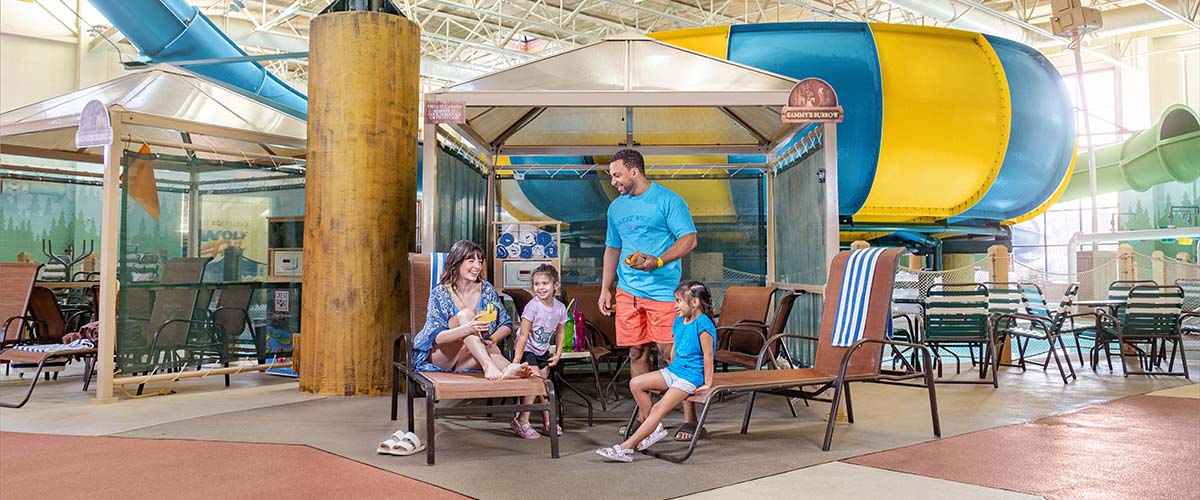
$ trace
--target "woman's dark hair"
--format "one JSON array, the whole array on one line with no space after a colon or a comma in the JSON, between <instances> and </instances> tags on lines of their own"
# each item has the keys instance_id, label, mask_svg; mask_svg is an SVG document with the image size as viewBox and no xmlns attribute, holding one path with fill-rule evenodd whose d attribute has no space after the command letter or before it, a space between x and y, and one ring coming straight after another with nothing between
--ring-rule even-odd
<instances>
[{"instance_id":1,"label":"woman's dark hair","mask_svg":"<svg viewBox=\"0 0 1200 500\"><path fill-rule=\"evenodd\" d=\"M542 264L535 268L531 275L531 280L539 274L546 274L553 284L557 285L559 282L559 274L556 268L550 264Z\"/></svg>"},{"instance_id":2,"label":"woman's dark hair","mask_svg":"<svg viewBox=\"0 0 1200 500\"><path fill-rule=\"evenodd\" d=\"M440 284L447 287L452 287L459 277L459 269L462 263L469 258L474 257L483 259L483 250L481 246L473 242L465 240L461 240L454 243L445 259L443 270L438 282ZM481 277L476 281L482 281Z\"/></svg>"},{"instance_id":3,"label":"woman's dark hair","mask_svg":"<svg viewBox=\"0 0 1200 500\"><path fill-rule=\"evenodd\" d=\"M713 315L713 309L711 295L709 289L702 283L694 280L682 283L675 289L675 294L689 300L692 298L698 299L700 303L702 312L707 316L711 318Z\"/></svg>"}]
</instances>

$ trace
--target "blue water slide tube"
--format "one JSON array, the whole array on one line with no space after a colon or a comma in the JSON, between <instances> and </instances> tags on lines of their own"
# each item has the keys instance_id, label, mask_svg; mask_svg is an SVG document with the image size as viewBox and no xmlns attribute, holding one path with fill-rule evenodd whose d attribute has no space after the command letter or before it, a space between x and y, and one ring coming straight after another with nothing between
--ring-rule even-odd
<instances>
[{"instance_id":1,"label":"blue water slide tube","mask_svg":"<svg viewBox=\"0 0 1200 500\"><path fill-rule=\"evenodd\" d=\"M864 23L779 23L736 25L730 27L728 60L798 79L813 77L824 79L837 89L840 104L844 107L846 115L856 117L839 125L838 157L839 213L852 214L858 211L866 200L874 179L875 167L878 161L882 119L882 90L878 57L870 27Z\"/></svg>"},{"instance_id":2,"label":"blue water slide tube","mask_svg":"<svg viewBox=\"0 0 1200 500\"><path fill-rule=\"evenodd\" d=\"M1002 220L1034 211L1042 201L1049 199L1059 186L1056 182L1031 182L1031 179L1062 179L1072 161L1075 126L1070 97L1062 79L1051 63L1041 54L1032 48L1004 38L985 35L1001 62L1006 76L1013 105L1008 149L999 175L981 200L958 217L951 219L950 223L962 223L977 219ZM1054 170L1047 175L1047 168Z\"/></svg>"},{"instance_id":3,"label":"blue water slide tube","mask_svg":"<svg viewBox=\"0 0 1200 500\"><path fill-rule=\"evenodd\" d=\"M152 62L163 62L247 56L242 50L194 6L189 5L183 0L91 0L92 4L115 26ZM305 96L280 80L256 62L246 61L231 63L209 64L188 66L188 70L236 87L261 98L264 102L303 120L307 114L307 100Z\"/></svg>"}]
</instances>

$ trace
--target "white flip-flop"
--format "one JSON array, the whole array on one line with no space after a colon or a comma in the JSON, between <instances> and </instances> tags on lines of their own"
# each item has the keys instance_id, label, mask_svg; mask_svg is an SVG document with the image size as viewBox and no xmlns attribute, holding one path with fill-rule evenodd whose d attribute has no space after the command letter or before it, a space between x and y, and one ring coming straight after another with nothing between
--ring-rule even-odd
<instances>
[{"instance_id":1,"label":"white flip-flop","mask_svg":"<svg viewBox=\"0 0 1200 500\"><path fill-rule=\"evenodd\" d=\"M381 443L377 449L377 453L398 456L406 456L414 454L424 450L425 446L417 435L411 432L405 432L397 431L390 436L389 439Z\"/></svg>"}]
</instances>

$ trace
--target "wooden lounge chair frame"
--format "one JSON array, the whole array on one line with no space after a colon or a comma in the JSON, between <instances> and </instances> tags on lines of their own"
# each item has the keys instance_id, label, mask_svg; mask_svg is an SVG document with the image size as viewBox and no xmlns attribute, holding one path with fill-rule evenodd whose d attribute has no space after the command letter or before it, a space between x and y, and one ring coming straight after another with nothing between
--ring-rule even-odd
<instances>
[{"instance_id":1,"label":"wooden lounge chair frame","mask_svg":"<svg viewBox=\"0 0 1200 500\"><path fill-rule=\"evenodd\" d=\"M416 371L412 364L412 334L404 332L400 334L393 346L392 371L391 420L397 420L402 376L405 382L407 411L407 430L412 433L415 429L414 401L419 397L425 397L426 448L425 452L428 465L435 465L436 419L442 416L508 414L527 411L535 412L548 411L552 422L560 422L558 403L553 382L548 379L531 378L506 381L488 381L477 373L433 373ZM430 254L410 254L410 328L416 333L424 325L430 290ZM545 396L543 403L455 406L437 406L440 399L486 399L528 396L531 395ZM559 458L559 436L554 432L550 432L551 458ZM532 392L533 387L540 387L542 392Z\"/></svg>"},{"instance_id":2,"label":"wooden lounge chair frame","mask_svg":"<svg viewBox=\"0 0 1200 500\"><path fill-rule=\"evenodd\" d=\"M841 399L845 396L848 421L853 424L853 414L849 386L850 382L868 382L924 388L928 391L934 436L941 436L934 381L931 370L931 350L925 345L888 340L885 333L892 316L890 305L896 268L903 248L886 249L876 264L870 299L884 304L869 313L863 338L848 347L831 346L833 327L838 307L824 307L820 337L789 334L781 334L770 337L759 353L758 366L775 365L770 354L776 343L786 353L785 339L797 339L817 342L814 369L766 369L732 372L714 373L713 387L706 393L696 393L687 400L701 404L698 415L697 429L702 427L714 403L720 396L749 393L740 433L747 433L756 395L764 393L831 403L830 415L836 415ZM924 370L920 370L904 360L905 372L882 371L883 350L889 348L909 348L922 352ZM844 251L835 256L830 266L829 284L826 288L825 303L837 305L840 293L838 284L851 252ZM643 453L675 463L683 463L694 453L701 434L696 432L683 452L646 449ZM830 449L836 418L829 418L822 446L823 452ZM627 436L631 434L637 414L636 407L628 419ZM923 378L924 384L904 383L905 380ZM835 392L829 399L820 397L831 389Z\"/></svg>"}]
</instances>

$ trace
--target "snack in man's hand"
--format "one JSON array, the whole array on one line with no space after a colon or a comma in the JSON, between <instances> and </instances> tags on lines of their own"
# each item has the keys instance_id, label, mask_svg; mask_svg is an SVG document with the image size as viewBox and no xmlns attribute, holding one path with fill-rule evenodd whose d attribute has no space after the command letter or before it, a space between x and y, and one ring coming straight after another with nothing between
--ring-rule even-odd
<instances>
[{"instance_id":1,"label":"snack in man's hand","mask_svg":"<svg viewBox=\"0 0 1200 500\"><path fill-rule=\"evenodd\" d=\"M633 266L639 262L640 262L642 255L640 251L636 250L628 256L625 260L626 265Z\"/></svg>"},{"instance_id":2,"label":"snack in man's hand","mask_svg":"<svg viewBox=\"0 0 1200 500\"><path fill-rule=\"evenodd\" d=\"M494 304L489 303L486 309L479 312L476 316L476 321L490 322L494 322L497 318L497 313Z\"/></svg>"}]
</instances>

